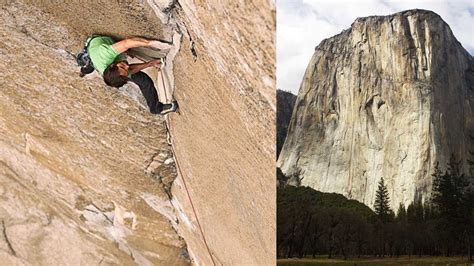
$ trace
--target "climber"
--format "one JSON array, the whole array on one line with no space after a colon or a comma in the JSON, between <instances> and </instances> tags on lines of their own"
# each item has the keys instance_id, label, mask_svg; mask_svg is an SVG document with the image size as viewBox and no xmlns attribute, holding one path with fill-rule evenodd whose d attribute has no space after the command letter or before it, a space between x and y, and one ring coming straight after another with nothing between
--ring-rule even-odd
<instances>
[{"instance_id":1,"label":"climber","mask_svg":"<svg viewBox=\"0 0 474 266\"><path fill-rule=\"evenodd\" d=\"M90 57L89 64L81 68L82 75L90 73L95 69L102 75L106 84L110 86L118 88L131 81L137 84L146 100L148 106L151 113L156 114L164 114L176 111L178 106L176 100L169 104L164 104L159 101L157 93L152 80L148 75L140 70L153 66L161 68L162 62L159 58L145 63L135 64L128 64L126 53L129 48L144 47L149 47L159 49L168 49L173 46L163 42L136 37L129 38L116 42L111 38L107 36L95 36L87 39L85 50L82 55L80 52L77 57L78 62L81 66L80 60L83 56L88 61L87 55Z\"/></svg>"}]
</instances>

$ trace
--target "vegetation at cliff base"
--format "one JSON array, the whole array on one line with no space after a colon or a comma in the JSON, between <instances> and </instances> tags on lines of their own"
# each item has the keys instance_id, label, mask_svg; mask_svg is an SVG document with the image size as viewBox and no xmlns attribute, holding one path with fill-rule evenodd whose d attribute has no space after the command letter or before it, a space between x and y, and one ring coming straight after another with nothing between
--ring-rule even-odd
<instances>
[{"instance_id":1,"label":"vegetation at cliff base","mask_svg":"<svg viewBox=\"0 0 474 266\"><path fill-rule=\"evenodd\" d=\"M345 259L354 258L391 258L415 256L421 258L426 256L437 257L466 257L472 261L474 245L474 194L469 178L460 172L460 163L452 156L446 171L442 172L437 166L433 174L433 191L431 199L417 199L406 208L402 203L395 212L390 207L389 188L381 177L379 184L373 211L367 206L355 200L350 200L339 194L320 192L308 187L297 187L287 186L277 190L277 254L279 258L322 258L320 257Z\"/></svg>"},{"instance_id":2,"label":"vegetation at cliff base","mask_svg":"<svg viewBox=\"0 0 474 266\"><path fill-rule=\"evenodd\" d=\"M390 200L388 195L388 191L383 178L381 178L380 182L379 182L374 205L375 212L380 219L381 222L385 223L392 219L394 215L393 211L390 208Z\"/></svg>"},{"instance_id":3,"label":"vegetation at cliff base","mask_svg":"<svg viewBox=\"0 0 474 266\"><path fill-rule=\"evenodd\" d=\"M327 253L329 257L336 255L348 256L355 252L363 253L362 249L366 244L364 235L368 234L369 227L376 219L375 213L369 208L363 204L354 200L349 200L340 194L319 192L307 187L296 187L288 186L277 191L277 251L279 257L303 257L309 255L314 256Z\"/></svg>"}]
</instances>

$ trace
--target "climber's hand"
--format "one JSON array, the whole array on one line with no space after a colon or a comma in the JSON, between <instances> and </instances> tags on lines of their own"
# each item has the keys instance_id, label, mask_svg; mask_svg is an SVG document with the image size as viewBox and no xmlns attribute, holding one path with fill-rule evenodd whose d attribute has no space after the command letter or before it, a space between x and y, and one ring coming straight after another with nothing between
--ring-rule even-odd
<instances>
[{"instance_id":1,"label":"climber's hand","mask_svg":"<svg viewBox=\"0 0 474 266\"><path fill-rule=\"evenodd\" d=\"M169 49L173 46L171 44L159 41L153 40L154 41L150 41L148 44L149 47L158 49L162 50Z\"/></svg>"}]
</instances>

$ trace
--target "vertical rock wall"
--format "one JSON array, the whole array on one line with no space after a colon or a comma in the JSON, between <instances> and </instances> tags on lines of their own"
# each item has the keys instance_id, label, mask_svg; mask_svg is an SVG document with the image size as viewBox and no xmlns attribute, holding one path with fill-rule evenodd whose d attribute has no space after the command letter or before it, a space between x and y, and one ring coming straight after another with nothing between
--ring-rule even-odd
<instances>
[{"instance_id":1,"label":"vertical rock wall","mask_svg":"<svg viewBox=\"0 0 474 266\"><path fill-rule=\"evenodd\" d=\"M195 264L274 264L275 256L274 162L275 150L274 32L275 28L273 2L257 1L243 5L230 1L226 3L215 1L107 1L84 3L73 1L63 4L41 1L15 1L2 8L4 42L0 49L3 67L0 109L2 115L0 121L2 138L0 156L3 197L9 199L0 205L6 233L1 243L3 255L11 261L31 262L40 258L45 264L55 264L67 261L152 264L170 265L190 263L187 253ZM170 114L167 119L175 147L174 160L167 140L164 119L149 114L139 103L141 99L133 87L119 91L106 87L99 76L95 75L80 79L72 54L81 48L86 37L94 33L105 34L117 37L140 36L171 41L175 33L181 34L181 46L173 62L174 97L180 102L181 114ZM70 251L67 255L55 250L55 243L60 235L65 242L60 246ZM16 229L27 221L37 221L38 225ZM204 243L197 219L200 223L211 254ZM40 234L52 240L41 240ZM175 158L181 169L175 168Z\"/></svg>"},{"instance_id":2,"label":"vertical rock wall","mask_svg":"<svg viewBox=\"0 0 474 266\"><path fill-rule=\"evenodd\" d=\"M41 264L48 265L83 264L90 265L95 264L186 265L190 264L185 242L176 232L168 218L153 210L152 206L166 208L167 195L161 182L165 178L176 176L174 164L166 163L172 160L172 154L167 142L162 118L152 116L133 100L116 90L106 87L98 75L80 79L74 58L65 48L75 42L78 46L81 40L75 40L67 27L54 17L39 9L20 2L15 2L0 9L2 42L0 46L0 195L0 260L4 265Z\"/></svg>"},{"instance_id":3,"label":"vertical rock wall","mask_svg":"<svg viewBox=\"0 0 474 266\"><path fill-rule=\"evenodd\" d=\"M255 1L243 4L231 1L211 2L179 1L176 18L181 29L186 27L180 53L175 59L175 96L181 104L181 115L170 116L171 129L176 145L176 154L205 235L216 263L244 265L275 264L275 196L274 179L275 142L274 31L274 5L268 1ZM177 179L172 191L188 215L192 219L189 202L185 193L181 179ZM210 264L203 241L198 241L195 245L204 264ZM191 251L193 245L187 241ZM198 233L195 228L191 233Z\"/></svg>"},{"instance_id":4,"label":"vertical rock wall","mask_svg":"<svg viewBox=\"0 0 474 266\"><path fill-rule=\"evenodd\" d=\"M295 106L287 138L279 159L278 165L286 175L299 175L302 184L327 192L338 192L373 206L377 184L382 176L386 180L392 207L397 208L399 203L408 204L418 197L426 199L431 193L433 167L438 161L443 168L452 153L463 160L464 171L469 172L466 162L474 148L471 137L473 133L473 59L454 37L448 25L436 13L420 10L411 10L390 16L361 18L356 20L350 29L324 41L317 47L306 71Z\"/></svg>"},{"instance_id":5,"label":"vertical rock wall","mask_svg":"<svg viewBox=\"0 0 474 266\"><path fill-rule=\"evenodd\" d=\"M276 124L277 130L277 136L276 140L277 150L277 159L283 146L286 136L291 118L292 113L295 101L296 101L296 96L290 92L284 91L278 89L276 94L277 100L277 120Z\"/></svg>"}]
</instances>

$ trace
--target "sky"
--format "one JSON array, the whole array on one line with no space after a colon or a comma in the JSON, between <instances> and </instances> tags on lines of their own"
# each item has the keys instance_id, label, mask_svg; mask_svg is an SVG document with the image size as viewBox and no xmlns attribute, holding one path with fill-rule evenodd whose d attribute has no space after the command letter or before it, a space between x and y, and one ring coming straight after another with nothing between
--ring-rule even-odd
<instances>
[{"instance_id":1,"label":"sky","mask_svg":"<svg viewBox=\"0 0 474 266\"><path fill-rule=\"evenodd\" d=\"M440 15L449 25L455 36L469 53L474 56L474 0L277 0L277 36L276 40L277 54L277 88L297 94L306 68L313 54L315 48L322 40L335 35L348 28L356 18L374 15L387 15L409 9L425 9L433 11Z\"/></svg>"}]
</instances>

